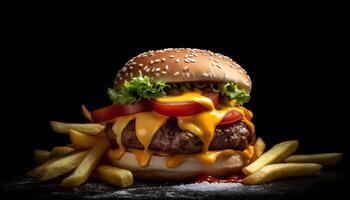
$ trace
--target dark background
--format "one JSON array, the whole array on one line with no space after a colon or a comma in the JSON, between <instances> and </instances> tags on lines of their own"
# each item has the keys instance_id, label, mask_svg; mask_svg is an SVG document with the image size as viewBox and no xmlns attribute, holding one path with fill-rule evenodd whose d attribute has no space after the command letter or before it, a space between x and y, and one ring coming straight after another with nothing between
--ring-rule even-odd
<instances>
[{"instance_id":1,"label":"dark background","mask_svg":"<svg viewBox=\"0 0 350 200\"><path fill-rule=\"evenodd\" d=\"M278 142L291 139L300 139L299 153L345 152L345 157L341 165L343 169L347 159L348 111L347 76L349 45L346 17L342 12L328 13L330 8L306 10L302 9L287 11L281 9L273 13L262 13L255 16L245 13L237 17L229 10L218 13L215 18L201 16L191 20L179 18L163 18L146 15L126 22L127 14L106 22L104 15L97 19L80 16L66 19L62 13L56 15L32 13L18 18L9 26L8 35L5 39L8 45L5 55L7 61L6 72L2 73L3 101L2 115L5 120L2 124L1 152L7 162L1 166L10 172L1 175L8 176L24 172L33 166L31 155L33 149L50 149L54 146L69 144L68 136L55 134L50 130L49 121L54 120L69 122L85 122L80 110L82 103L92 110L111 104L105 91L108 87L112 87L116 72L132 57L144 51L173 47L186 47L206 49L226 55L237 61L250 75L253 82L251 101L245 106L254 112L253 120L256 126L256 133L265 140L269 147Z\"/></svg>"}]
</instances>

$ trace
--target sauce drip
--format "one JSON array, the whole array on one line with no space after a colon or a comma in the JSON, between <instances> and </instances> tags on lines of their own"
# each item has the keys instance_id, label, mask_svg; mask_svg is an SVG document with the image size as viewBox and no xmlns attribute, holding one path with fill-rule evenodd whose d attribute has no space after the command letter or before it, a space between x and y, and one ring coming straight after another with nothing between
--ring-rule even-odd
<instances>
[{"instance_id":1,"label":"sauce drip","mask_svg":"<svg viewBox=\"0 0 350 200\"><path fill-rule=\"evenodd\" d=\"M196 183L208 182L209 183L239 183L244 177L244 175L242 174L234 174L236 175L232 175L226 178L220 179L222 178L218 178L211 176L206 175L198 176L195 180Z\"/></svg>"}]
</instances>

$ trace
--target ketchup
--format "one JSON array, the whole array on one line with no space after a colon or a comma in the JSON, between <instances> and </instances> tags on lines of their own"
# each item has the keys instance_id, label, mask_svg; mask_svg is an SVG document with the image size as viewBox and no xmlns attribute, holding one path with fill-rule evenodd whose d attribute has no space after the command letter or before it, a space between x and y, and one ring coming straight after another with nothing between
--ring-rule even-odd
<instances>
[{"instance_id":1,"label":"ketchup","mask_svg":"<svg viewBox=\"0 0 350 200\"><path fill-rule=\"evenodd\" d=\"M203 182L214 183L237 183L241 181L244 177L244 175L238 174L236 174L223 179L217 178L212 176L204 175L197 177L195 182L199 183Z\"/></svg>"}]
</instances>

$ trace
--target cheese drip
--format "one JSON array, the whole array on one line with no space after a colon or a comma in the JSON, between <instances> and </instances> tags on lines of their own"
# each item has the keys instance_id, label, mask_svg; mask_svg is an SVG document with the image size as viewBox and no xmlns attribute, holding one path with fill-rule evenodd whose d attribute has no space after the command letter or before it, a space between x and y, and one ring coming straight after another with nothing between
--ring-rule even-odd
<instances>
[{"instance_id":1,"label":"cheese drip","mask_svg":"<svg viewBox=\"0 0 350 200\"><path fill-rule=\"evenodd\" d=\"M141 150L129 149L135 156L139 162L140 166L145 167L148 165L149 161L152 156L154 152L149 150L148 148L156 131L166 122L169 117L159 114L155 112L151 111L152 112L144 112L138 113L131 115L117 118L113 126L113 131L116 135L116 141L119 147L118 149L113 149L109 151L108 155L111 160L117 160L125 153L125 148L122 143L121 139L122 135L122 132L127 125L130 121L135 120L135 126L136 136L143 146L145 150Z\"/></svg>"},{"instance_id":2,"label":"cheese drip","mask_svg":"<svg viewBox=\"0 0 350 200\"><path fill-rule=\"evenodd\" d=\"M173 96L166 96L155 99L160 102L179 102L194 101L208 108L208 110L189 116L177 117L178 125L181 129L189 131L198 136L204 145L201 153L185 155L174 155L168 156L166 163L168 167L175 167L188 158L194 158L208 164L213 164L220 155L232 155L236 152L232 149L217 151L209 151L208 149L215 132L216 127L228 112L235 110L242 114L242 120L254 135L254 126L250 121L252 113L244 107L232 105L221 106L219 110L216 109L211 99L202 95L202 90L195 89L192 91L184 91L181 95ZM119 146L119 149L110 150L108 155L111 161L120 159L125 151L125 149L121 141L122 131L132 119L136 121L136 136L144 147L145 150L127 149L134 154L140 165L140 166L145 167L147 166L152 156L155 152L148 149L154 135L160 127L164 125L169 117L151 111L138 113L127 116L116 118L115 123L113 127L113 131L116 135L116 139ZM244 152L248 155L246 150Z\"/></svg>"},{"instance_id":3,"label":"cheese drip","mask_svg":"<svg viewBox=\"0 0 350 200\"><path fill-rule=\"evenodd\" d=\"M181 154L168 156L166 163L167 167L171 168L175 168L176 167L186 160L186 159L193 158L202 162L203 163L210 165L215 163L217 159L218 158L222 156L229 156L233 155L238 152L243 156L248 156L246 157L251 158L254 152L254 148L251 144L246 150L242 151L236 151L231 149L214 151L209 151L201 153L195 154ZM249 159L244 159L247 160Z\"/></svg>"}]
</instances>

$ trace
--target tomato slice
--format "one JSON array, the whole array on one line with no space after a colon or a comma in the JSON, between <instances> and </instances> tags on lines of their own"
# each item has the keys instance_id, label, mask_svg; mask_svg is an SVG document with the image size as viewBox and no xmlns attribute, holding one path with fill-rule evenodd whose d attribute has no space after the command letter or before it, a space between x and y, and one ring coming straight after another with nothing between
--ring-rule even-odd
<instances>
[{"instance_id":1,"label":"tomato slice","mask_svg":"<svg viewBox=\"0 0 350 200\"><path fill-rule=\"evenodd\" d=\"M107 107L101 108L92 112L91 111L91 116L94 122L102 122L110 120L121 116L128 115L140 112L150 111L153 109L149 101L144 100L134 104L129 105L115 104L112 105Z\"/></svg>"},{"instance_id":2,"label":"tomato slice","mask_svg":"<svg viewBox=\"0 0 350 200\"><path fill-rule=\"evenodd\" d=\"M184 116L193 115L208 109L204 106L196 102L191 101L181 102L169 102L165 103L163 102L159 102L155 100L151 100L151 103L154 110L159 113L164 115L173 117ZM217 93L211 92L207 92L202 95L209 97L208 98L212 99L214 106L218 106L218 100L219 94Z\"/></svg>"},{"instance_id":3,"label":"tomato slice","mask_svg":"<svg viewBox=\"0 0 350 200\"><path fill-rule=\"evenodd\" d=\"M168 116L176 117L181 116L193 115L197 113L201 112L208 109L206 107L196 102L178 102L168 103L158 102L152 99L151 103L154 110L159 113Z\"/></svg>"},{"instance_id":4,"label":"tomato slice","mask_svg":"<svg viewBox=\"0 0 350 200\"><path fill-rule=\"evenodd\" d=\"M219 124L220 125L230 124L238 121L242 119L243 116L242 115L240 112L233 110L235 111L232 111L227 114L226 115L221 121Z\"/></svg>"}]
</instances>

